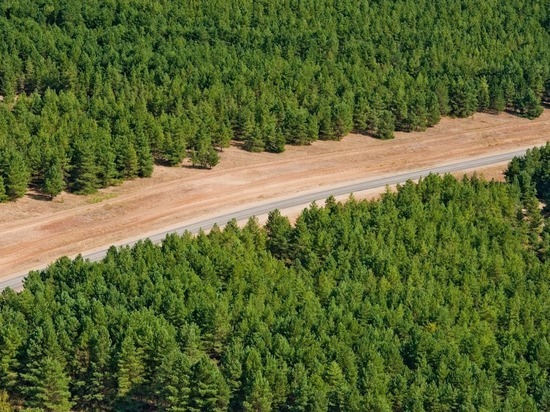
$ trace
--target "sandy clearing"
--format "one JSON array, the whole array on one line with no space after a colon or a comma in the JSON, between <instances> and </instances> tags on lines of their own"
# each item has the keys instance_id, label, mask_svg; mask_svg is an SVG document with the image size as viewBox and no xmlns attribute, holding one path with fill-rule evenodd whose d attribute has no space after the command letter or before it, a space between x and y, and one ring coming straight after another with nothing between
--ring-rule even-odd
<instances>
[{"instance_id":1,"label":"sandy clearing","mask_svg":"<svg viewBox=\"0 0 550 412\"><path fill-rule=\"evenodd\" d=\"M0 277L42 266L63 255L70 255L111 244L165 227L236 208L242 205L288 196L299 192L399 171L413 170L469 157L508 151L544 143L550 139L550 110L546 110L540 118L531 121L506 114L495 115L479 114L467 119L444 119L435 127L421 133L397 133L395 140L382 141L359 135L349 135L340 142L320 141L305 147L288 146L284 154L248 153L235 146L225 150L221 155L221 164L212 170L199 170L188 167L174 168L156 167L152 178L134 180L87 197L64 193L52 202L37 200L30 194L14 203L0 205ZM490 167L486 173L491 178L500 176L505 164ZM357 195L371 197L378 193L367 193Z\"/></svg>"}]
</instances>

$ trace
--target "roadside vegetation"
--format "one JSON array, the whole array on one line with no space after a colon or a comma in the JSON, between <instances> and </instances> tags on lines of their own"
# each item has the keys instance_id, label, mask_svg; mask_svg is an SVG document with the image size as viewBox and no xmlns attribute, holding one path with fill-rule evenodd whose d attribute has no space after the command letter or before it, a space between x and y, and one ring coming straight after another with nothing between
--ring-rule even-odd
<instances>
[{"instance_id":1,"label":"roadside vegetation","mask_svg":"<svg viewBox=\"0 0 550 412\"><path fill-rule=\"evenodd\" d=\"M514 158L510 164L505 174L507 181L518 185L526 197L537 198L546 206L550 201L550 142L544 146L533 148L527 151L525 156Z\"/></svg>"},{"instance_id":2,"label":"roadside vegetation","mask_svg":"<svg viewBox=\"0 0 550 412\"><path fill-rule=\"evenodd\" d=\"M63 258L44 271L31 273L21 294L5 289L0 298L0 407L51 411L88 410L144 411L418 411L422 410L543 411L550 410L550 237L536 197L538 190L514 177L532 175L533 166L548 147L514 160L507 173L511 183L488 182L476 177L460 179L431 175L417 184L409 182L375 200L338 203L330 198L323 209L314 204L302 212L294 225L276 211L271 213L264 228L251 219L241 230L234 221L222 230L215 227L209 234L170 236L159 246L143 240L132 248L111 249L100 264Z\"/></svg>"},{"instance_id":3,"label":"roadside vegetation","mask_svg":"<svg viewBox=\"0 0 550 412\"><path fill-rule=\"evenodd\" d=\"M442 115L465 117L477 111L498 112L506 110L531 118L541 114L541 100L550 100L550 0L424 1L394 0L358 1L204 1L168 2L149 1L5 0L0 8L0 202L22 196L31 184L53 199L62 189L85 194L125 179L150 176L155 162L177 166L186 157L197 167L210 168L219 162L219 152L234 138L250 151L283 151L286 144L308 144L317 139L339 139L352 130L390 139L395 130L422 130L437 123Z\"/></svg>"}]
</instances>

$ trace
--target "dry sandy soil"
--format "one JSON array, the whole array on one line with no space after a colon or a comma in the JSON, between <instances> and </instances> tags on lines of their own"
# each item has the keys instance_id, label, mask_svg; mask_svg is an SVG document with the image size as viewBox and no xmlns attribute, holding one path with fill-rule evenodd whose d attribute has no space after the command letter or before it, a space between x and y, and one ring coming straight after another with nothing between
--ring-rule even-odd
<instances>
[{"instance_id":1,"label":"dry sandy soil","mask_svg":"<svg viewBox=\"0 0 550 412\"><path fill-rule=\"evenodd\" d=\"M138 237L158 229L237 209L243 205L264 202L269 199L288 197L298 192L333 186L339 183L358 181L398 172L423 168L460 159L507 151L545 143L550 137L550 110L546 110L540 118L531 121L506 114L497 115L479 114L467 119L444 119L435 127L421 133L397 133L395 140L383 141L360 135L349 135L340 142L318 142L306 147L289 146L283 154L249 153L233 146L222 153L220 163L214 170L196 170L187 165L177 168L156 167L152 178L133 180L86 197L63 193L52 201L40 200L32 193L14 203L0 204L0 278L43 266L61 256L90 251L104 245L121 243L125 240ZM480 171L489 178L501 178L505 163ZM361 193L361 197L373 197L377 192Z\"/></svg>"}]
</instances>

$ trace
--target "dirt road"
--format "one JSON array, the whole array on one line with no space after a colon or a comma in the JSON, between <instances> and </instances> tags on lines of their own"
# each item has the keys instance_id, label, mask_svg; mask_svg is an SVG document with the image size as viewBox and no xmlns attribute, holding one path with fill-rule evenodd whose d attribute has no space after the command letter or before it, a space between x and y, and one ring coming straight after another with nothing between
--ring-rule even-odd
<instances>
[{"instance_id":1,"label":"dirt road","mask_svg":"<svg viewBox=\"0 0 550 412\"><path fill-rule=\"evenodd\" d=\"M550 111L546 110L540 118L530 121L505 114L497 115L479 114L467 119L443 119L439 125L422 133L398 133L394 141L382 141L359 135L351 135L339 142L317 142L307 147L288 147L284 154L249 153L233 146L222 153L221 163L213 170L198 170L187 167L177 168L156 167L153 178L133 180L117 187L106 189L95 195L84 197L64 193L52 202L35 199L32 193L14 203L0 205L0 279L7 275L43 266L61 255L70 255L112 244L184 222L199 220L203 216L219 214L244 205L293 195L297 193L375 177L380 175L424 168L438 164L541 144L550 139ZM492 167L491 177L499 174Z\"/></svg>"}]
</instances>

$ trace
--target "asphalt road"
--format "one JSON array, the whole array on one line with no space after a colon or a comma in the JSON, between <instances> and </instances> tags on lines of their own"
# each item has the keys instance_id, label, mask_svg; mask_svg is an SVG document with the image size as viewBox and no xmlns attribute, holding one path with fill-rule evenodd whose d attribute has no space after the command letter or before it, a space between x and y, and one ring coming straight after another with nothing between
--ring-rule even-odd
<instances>
[{"instance_id":1,"label":"asphalt road","mask_svg":"<svg viewBox=\"0 0 550 412\"><path fill-rule=\"evenodd\" d=\"M339 186L314 192L309 192L284 199L250 207L233 212L209 218L188 224L183 224L178 227L159 231L148 236L154 243L159 243L170 233L176 233L181 234L187 231L195 233L202 229L206 231L212 228L216 224L221 227L234 218L238 221L247 219L253 216L262 216L275 209L282 210L299 206L305 207L314 201L321 201L332 195L337 196L344 195L406 182L408 180L416 180L431 173L441 174L483 167L511 160L513 157L525 154L526 148L515 151L477 158L436 166L430 168L403 173ZM0 281L0 290L10 287L16 290L23 288L23 281L27 274L26 272L14 274L7 279ZM106 246L102 249L92 252L83 252L83 257L93 262L100 261L105 255L110 246ZM131 246L139 240L134 240L129 242L119 244L118 246Z\"/></svg>"}]
</instances>

